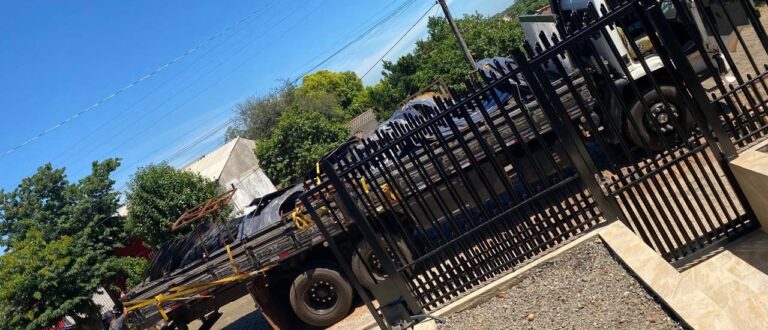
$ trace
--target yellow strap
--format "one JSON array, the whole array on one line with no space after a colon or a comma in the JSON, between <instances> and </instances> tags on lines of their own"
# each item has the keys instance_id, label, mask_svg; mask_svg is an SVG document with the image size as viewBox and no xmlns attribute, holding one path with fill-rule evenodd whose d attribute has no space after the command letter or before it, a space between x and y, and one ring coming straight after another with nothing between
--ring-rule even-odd
<instances>
[{"instance_id":1,"label":"yellow strap","mask_svg":"<svg viewBox=\"0 0 768 330\"><path fill-rule=\"evenodd\" d=\"M166 301L195 299L197 297L184 297L192 294L196 295L201 291L212 288L216 286L246 279L257 275L266 271L275 266L274 264L263 267L257 271L249 273L244 273L231 276L214 281L174 287L169 290L170 294L161 294L156 296L152 299L138 300L125 302L124 305L128 311L132 311L153 305L157 308L161 316L167 321L169 319L162 305Z\"/></svg>"},{"instance_id":2,"label":"yellow strap","mask_svg":"<svg viewBox=\"0 0 768 330\"><path fill-rule=\"evenodd\" d=\"M320 166L318 161L316 164L316 172L317 174L316 179L316 183L319 184L321 183L320 174L321 174L320 170Z\"/></svg>"},{"instance_id":3,"label":"yellow strap","mask_svg":"<svg viewBox=\"0 0 768 330\"><path fill-rule=\"evenodd\" d=\"M308 215L303 215L299 213L298 208L295 208L293 212L292 210L291 216L292 220L297 228L301 231L305 230L310 227L312 223L311 220Z\"/></svg>"},{"instance_id":4,"label":"yellow strap","mask_svg":"<svg viewBox=\"0 0 768 330\"><path fill-rule=\"evenodd\" d=\"M390 201L395 202L397 201L397 196L393 190L392 190L388 184L384 183L384 184L380 185L381 191L387 196ZM365 178L361 178L360 181L363 190L366 194L370 194L370 190Z\"/></svg>"},{"instance_id":5,"label":"yellow strap","mask_svg":"<svg viewBox=\"0 0 768 330\"><path fill-rule=\"evenodd\" d=\"M396 202L397 200L397 196L393 190L392 189L391 190L389 185L385 183L386 184L381 185L382 192L388 197L391 202Z\"/></svg>"},{"instance_id":6,"label":"yellow strap","mask_svg":"<svg viewBox=\"0 0 768 330\"><path fill-rule=\"evenodd\" d=\"M227 252L230 264L232 267L235 274L239 273L238 268L234 259L229 245L227 244L225 247Z\"/></svg>"}]
</instances>

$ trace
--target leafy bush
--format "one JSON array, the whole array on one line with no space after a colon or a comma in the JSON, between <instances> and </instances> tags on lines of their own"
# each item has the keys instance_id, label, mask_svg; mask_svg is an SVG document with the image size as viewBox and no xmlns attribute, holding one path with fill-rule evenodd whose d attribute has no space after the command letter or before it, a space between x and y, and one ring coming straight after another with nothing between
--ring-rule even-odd
<instances>
[{"instance_id":1,"label":"leafy bush","mask_svg":"<svg viewBox=\"0 0 768 330\"><path fill-rule=\"evenodd\" d=\"M164 163L144 167L138 170L128 183L128 189L126 194L128 213L127 227L130 232L136 234L150 247L157 248L165 241L185 234L191 230L192 225L172 233L171 224L182 214L187 210L198 205L222 192L216 183L192 172L176 169ZM223 221L230 215L228 207L215 215L213 220Z\"/></svg>"},{"instance_id":2,"label":"leafy bush","mask_svg":"<svg viewBox=\"0 0 768 330\"><path fill-rule=\"evenodd\" d=\"M270 138L257 141L255 151L257 157L260 161L261 166L269 177L283 185L291 184L299 179L308 171L313 168L316 162L329 151L333 149L346 140L348 136L347 127L343 124L331 121L318 112L310 111L291 111L283 114L278 121L277 125L273 130Z\"/></svg>"}]
</instances>

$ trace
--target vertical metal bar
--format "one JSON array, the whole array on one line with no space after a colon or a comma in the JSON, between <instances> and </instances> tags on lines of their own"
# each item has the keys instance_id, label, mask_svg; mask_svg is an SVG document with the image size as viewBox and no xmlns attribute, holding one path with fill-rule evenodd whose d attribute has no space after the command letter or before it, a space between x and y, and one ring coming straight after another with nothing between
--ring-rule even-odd
<instances>
[{"instance_id":1,"label":"vertical metal bar","mask_svg":"<svg viewBox=\"0 0 768 330\"><path fill-rule=\"evenodd\" d=\"M539 105L544 111L554 131L560 134L564 134L561 140L564 142L566 151L576 166L577 170L597 203L603 214L610 219L623 219L615 202L608 199L602 194L602 189L594 177L598 170L596 166L586 150L582 150L583 146L576 142L581 140L572 125L562 123L563 119L567 121L572 120L566 116L568 111L561 111L566 117L561 119L552 104L546 102L549 100L559 102L557 95L553 95L552 89L542 87L537 77L537 74L544 76L543 72L534 73L531 68L530 64L522 53L516 49L512 53L521 70L520 70L534 95L538 101ZM545 90L550 91L549 95Z\"/></svg>"},{"instance_id":2,"label":"vertical metal bar","mask_svg":"<svg viewBox=\"0 0 768 330\"><path fill-rule=\"evenodd\" d=\"M337 259L348 280L350 281L353 287L358 294L363 299L364 303L373 317L380 329L387 329L389 328L380 315L374 306L370 297L367 292L362 286L347 262L345 257L337 245L334 237L329 232L322 220L313 207L306 194L301 194L300 199L318 228L326 239L332 252Z\"/></svg>"},{"instance_id":3,"label":"vertical metal bar","mask_svg":"<svg viewBox=\"0 0 768 330\"><path fill-rule=\"evenodd\" d=\"M384 270L388 275L387 279L393 283L394 288L400 295L410 310L412 315L421 313L422 308L410 290L408 284L389 257L385 250L381 245L375 232L359 209L344 185L336 173L332 165L326 160L321 163L321 171L327 176L329 181L333 186L343 209L347 214L348 218L353 219L364 238L367 240L373 251L381 263ZM381 301L380 303L385 304L390 302Z\"/></svg>"}]
</instances>

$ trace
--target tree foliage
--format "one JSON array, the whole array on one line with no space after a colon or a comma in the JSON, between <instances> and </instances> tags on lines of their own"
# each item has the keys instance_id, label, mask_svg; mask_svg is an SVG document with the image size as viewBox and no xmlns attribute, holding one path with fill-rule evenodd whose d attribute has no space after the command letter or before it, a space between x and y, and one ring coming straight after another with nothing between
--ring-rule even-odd
<instances>
[{"instance_id":1,"label":"tree foliage","mask_svg":"<svg viewBox=\"0 0 768 330\"><path fill-rule=\"evenodd\" d=\"M301 86L296 90L301 94L310 98L323 93L332 95L336 97L338 104L347 114L349 118L359 114L358 109L351 108L354 99L363 89L363 85L361 80L355 73L350 71L338 72L333 72L326 70L322 70L303 77Z\"/></svg>"},{"instance_id":2,"label":"tree foliage","mask_svg":"<svg viewBox=\"0 0 768 330\"><path fill-rule=\"evenodd\" d=\"M142 283L146 278L147 271L149 267L149 261L143 258L130 258L124 262L123 267L125 275L126 282L126 286L129 291L136 286Z\"/></svg>"},{"instance_id":3,"label":"tree foliage","mask_svg":"<svg viewBox=\"0 0 768 330\"><path fill-rule=\"evenodd\" d=\"M359 95L364 93L362 83L353 72L341 72L319 71L305 77L301 86L286 85L265 97L248 100L237 107L237 124L231 128L227 137L240 136L258 141L255 150L261 166L272 180L284 184L292 183L310 169L323 154L345 140L348 134L346 124L352 117L362 111L356 106Z\"/></svg>"},{"instance_id":4,"label":"tree foliage","mask_svg":"<svg viewBox=\"0 0 768 330\"><path fill-rule=\"evenodd\" d=\"M116 275L125 275L132 258L116 257L113 253L114 249L121 246L124 235L124 221L116 214L119 204L118 193L113 190L114 181L108 176L120 165L118 160L110 159L102 162L94 162L91 174L74 183L68 181L63 169L55 169L49 164L42 166L31 176L24 179L12 192L0 192L0 223L5 246L9 248L0 259L0 329L37 329L51 325L67 315L78 318L78 314L98 319L96 307L90 297L101 287L109 285Z\"/></svg>"},{"instance_id":5,"label":"tree foliage","mask_svg":"<svg viewBox=\"0 0 768 330\"><path fill-rule=\"evenodd\" d=\"M202 203L208 199L216 196L221 193L219 186L214 182L192 172L176 169L165 163L150 165L139 169L129 181L126 196L128 213L127 226L129 231L136 234L150 247L157 248L165 241L185 234L191 230L191 226L175 232L171 232L171 224L185 211ZM216 215L214 220L221 221L228 217L229 210L223 210Z\"/></svg>"},{"instance_id":6,"label":"tree foliage","mask_svg":"<svg viewBox=\"0 0 768 330\"><path fill-rule=\"evenodd\" d=\"M384 117L396 109L394 108L407 97L414 94L441 79L450 86L459 89L463 88L461 81L469 75L470 69L446 19L432 16L428 23L428 35L426 39L418 41L414 51L401 57L395 62L385 61L383 67L383 80L366 90L369 96L362 105L372 107ZM505 19L501 16L485 17L479 14L465 16L456 22L475 59L506 55L511 49L521 46L523 39L523 34L517 21Z\"/></svg>"},{"instance_id":7,"label":"tree foliage","mask_svg":"<svg viewBox=\"0 0 768 330\"><path fill-rule=\"evenodd\" d=\"M534 14L538 10L550 4L548 0L516 0L513 4L497 16L505 16L511 18L516 18L520 16L525 15Z\"/></svg>"},{"instance_id":8,"label":"tree foliage","mask_svg":"<svg viewBox=\"0 0 768 330\"><path fill-rule=\"evenodd\" d=\"M238 136L253 139L269 138L270 130L276 123L279 117L290 105L295 89L294 85L286 82L266 95L257 97L250 97L235 106L235 121L228 129L226 135L226 140L230 140Z\"/></svg>"},{"instance_id":9,"label":"tree foliage","mask_svg":"<svg viewBox=\"0 0 768 330\"><path fill-rule=\"evenodd\" d=\"M362 84L355 74L350 72L342 73L335 73L328 71L321 71L304 77L307 84L298 87L291 83L287 82L264 96L249 98L235 106L235 121L228 129L225 139L230 140L238 136L254 140L269 139L273 130L282 114L289 111L310 111L319 113L330 120L344 122L352 118L352 113L348 113L339 98L349 98L350 105L356 94L351 92L357 89L356 84L362 91Z\"/></svg>"},{"instance_id":10,"label":"tree foliage","mask_svg":"<svg viewBox=\"0 0 768 330\"><path fill-rule=\"evenodd\" d=\"M320 113L312 111L290 111L281 116L269 139L257 140L255 151L261 165L268 176L284 185L292 183L303 176L324 154L336 147L346 139L348 135L346 125L331 121Z\"/></svg>"}]
</instances>

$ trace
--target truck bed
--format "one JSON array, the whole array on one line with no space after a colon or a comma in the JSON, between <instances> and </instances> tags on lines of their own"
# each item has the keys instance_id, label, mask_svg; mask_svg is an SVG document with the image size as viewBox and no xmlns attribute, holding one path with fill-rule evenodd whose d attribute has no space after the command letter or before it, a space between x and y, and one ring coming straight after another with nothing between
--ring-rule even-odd
<instances>
[{"instance_id":1,"label":"truck bed","mask_svg":"<svg viewBox=\"0 0 768 330\"><path fill-rule=\"evenodd\" d=\"M505 110L514 124L514 131L500 110L492 114L493 130L487 122L478 125L479 136L466 127L459 131L464 143L455 135L446 137L443 144L435 143L435 148L430 149L430 156L425 153L425 148L418 148L421 154L412 155L403 160L399 169L392 163L378 168L358 169L369 174L370 182L381 185L393 180L402 183L405 177L402 173L407 173L409 179L418 182L419 191L408 192L401 200L409 200L412 194L422 194L427 189L438 189L446 182L439 182L441 177L431 162L436 159L440 162L447 162L448 155L453 155L460 164L460 168L453 168L451 175L457 175L459 170L470 173L478 169L474 169L469 154L483 166L487 166L487 156L502 158L500 163L509 164L504 151L506 147L515 147L521 140L528 144L535 143L539 137L547 136L551 131L550 123L534 99L521 107L513 101L505 105ZM297 229L287 214L280 223L267 228L255 235L230 244L231 252L240 272L250 272L267 265L280 263L325 241L317 227L313 225L303 231ZM208 257L176 270L164 277L141 285L132 290L131 298L135 300L150 299L177 286L206 282L234 275L226 250L222 248L211 253ZM341 232L341 228L333 225L338 217L343 227L351 222L335 205L333 191L325 190L325 200L314 197L309 197L315 209L331 200L330 209L337 217L322 215L322 220L333 236ZM152 326L161 320L157 307L149 306L132 314L132 319L144 326ZM566 85L555 86L571 118L579 118L580 110ZM583 100L592 100L582 78L571 77ZM348 173L364 162L357 162L352 168L339 167L339 172ZM480 139L493 151L493 155L486 154ZM495 130L500 134L502 143L491 133ZM397 178L387 177L384 173L397 174ZM189 300L187 304L195 304L195 300ZM249 294L244 289L242 295ZM427 173L426 177L418 172ZM164 306L168 312L170 306ZM535 130L530 126L532 121Z\"/></svg>"},{"instance_id":2,"label":"truck bed","mask_svg":"<svg viewBox=\"0 0 768 330\"><path fill-rule=\"evenodd\" d=\"M234 242L229 245L232 255L240 273L252 272L269 265L275 265L322 242L323 238L315 225L303 230L298 230L291 221L285 221L266 228L255 235ZM235 275L225 247L211 252L209 256L176 270L164 277L144 283L133 289L130 294L131 300L153 299L157 295L169 292L170 289L182 285L188 285L208 282ZM155 306L149 306L131 313L132 321L141 327L149 327L160 321L161 317ZM235 283L210 290L207 295L215 296L216 291L226 290ZM168 302L163 305L167 313L174 308L172 302ZM194 305L197 300L190 300L185 304ZM330 228L336 228L330 220L327 225ZM242 290L241 296L248 294L247 290ZM345 220L340 214L340 219ZM338 233L338 228L333 233Z\"/></svg>"}]
</instances>

